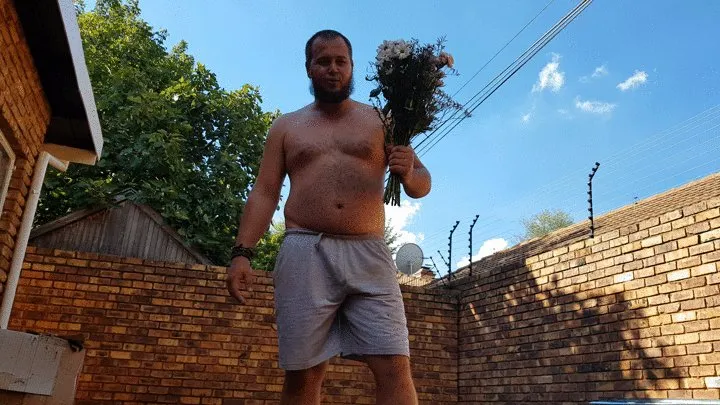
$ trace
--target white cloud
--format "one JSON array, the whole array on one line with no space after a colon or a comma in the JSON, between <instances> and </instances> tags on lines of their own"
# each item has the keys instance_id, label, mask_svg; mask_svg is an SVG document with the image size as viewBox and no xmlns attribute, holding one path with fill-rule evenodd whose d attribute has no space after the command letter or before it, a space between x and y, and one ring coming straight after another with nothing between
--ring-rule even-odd
<instances>
[{"instance_id":1,"label":"white cloud","mask_svg":"<svg viewBox=\"0 0 720 405\"><path fill-rule=\"evenodd\" d=\"M596 78L605 76L609 74L609 72L605 64L602 65L598 67L597 66L591 76L592 78Z\"/></svg>"},{"instance_id":2,"label":"white cloud","mask_svg":"<svg viewBox=\"0 0 720 405\"><path fill-rule=\"evenodd\" d=\"M481 246L477 254L473 255L473 262L477 261L484 257L489 256L499 251L506 249L509 245L508 241L502 238L493 238L485 241ZM470 264L469 257L465 256L455 265L459 268L466 266Z\"/></svg>"},{"instance_id":3,"label":"white cloud","mask_svg":"<svg viewBox=\"0 0 720 405\"><path fill-rule=\"evenodd\" d=\"M530 109L527 113L521 116L521 121L524 125L525 124L529 123L534 117L536 108L536 103L534 100L532 106Z\"/></svg>"},{"instance_id":4,"label":"white cloud","mask_svg":"<svg viewBox=\"0 0 720 405\"><path fill-rule=\"evenodd\" d=\"M647 81L648 76L646 72L642 71L636 70L634 74L624 81L618 84L616 87L622 91L625 91L636 88L643 84Z\"/></svg>"},{"instance_id":5,"label":"white cloud","mask_svg":"<svg viewBox=\"0 0 720 405\"><path fill-rule=\"evenodd\" d=\"M422 204L419 202L410 202L406 200L402 200L400 206L385 205L386 222L398 236L395 244L399 246L405 243L421 243L424 239L424 234L420 233L413 233L404 229L411 224L413 219L420 209Z\"/></svg>"},{"instance_id":6,"label":"white cloud","mask_svg":"<svg viewBox=\"0 0 720 405\"><path fill-rule=\"evenodd\" d=\"M597 67L596 67L593 72L590 76L583 76L579 78L580 82L584 83L588 83L591 79L595 79L606 76L610 73L609 72L605 64L602 65Z\"/></svg>"},{"instance_id":7,"label":"white cloud","mask_svg":"<svg viewBox=\"0 0 720 405\"><path fill-rule=\"evenodd\" d=\"M583 101L577 98L575 102L575 107L585 112L597 114L609 114L616 108L616 104L598 101L591 101L587 100Z\"/></svg>"},{"instance_id":8,"label":"white cloud","mask_svg":"<svg viewBox=\"0 0 720 405\"><path fill-rule=\"evenodd\" d=\"M554 92L558 92L562 87L564 83L565 73L559 71L559 63L560 55L553 53L551 62L545 65L538 75L538 81L533 85L532 92L539 92L547 88L551 89Z\"/></svg>"}]
</instances>

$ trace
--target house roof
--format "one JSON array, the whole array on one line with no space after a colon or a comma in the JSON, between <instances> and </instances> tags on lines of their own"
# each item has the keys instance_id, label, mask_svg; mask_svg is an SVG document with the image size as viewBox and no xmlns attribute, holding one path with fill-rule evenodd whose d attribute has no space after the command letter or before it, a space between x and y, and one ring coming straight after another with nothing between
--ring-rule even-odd
<instances>
[{"instance_id":1,"label":"house roof","mask_svg":"<svg viewBox=\"0 0 720 405\"><path fill-rule=\"evenodd\" d=\"M148 206L121 198L115 206L107 207L83 209L37 227L31 231L29 242L33 246L65 250L90 252L159 261L206 264L211 265L211 261L192 247L173 229L167 225L160 214Z\"/></svg>"},{"instance_id":2,"label":"house roof","mask_svg":"<svg viewBox=\"0 0 720 405\"><path fill-rule=\"evenodd\" d=\"M103 140L95 102L86 64L74 6L72 0L40 0L26 1L15 1L15 7L52 113L51 119L45 140L47 150L59 159L79 163L94 164L101 155L103 144Z\"/></svg>"},{"instance_id":3,"label":"house roof","mask_svg":"<svg viewBox=\"0 0 720 405\"><path fill-rule=\"evenodd\" d=\"M398 271L396 275L399 284L403 285L407 285L421 287L427 285L431 283L435 280L435 274L428 267L423 267L421 270L412 275L408 275Z\"/></svg>"},{"instance_id":4,"label":"house roof","mask_svg":"<svg viewBox=\"0 0 720 405\"><path fill-rule=\"evenodd\" d=\"M666 213L704 201L720 197L720 173L716 173L703 178L669 190L594 218L595 235L601 235L608 232L633 226L644 220L660 216ZM526 258L538 255L545 252L565 246L590 237L589 220L581 222L556 231L541 238L533 239L473 262L473 272L480 272L498 268L505 269L511 269L523 266ZM467 277L470 273L470 267L466 266L455 271L452 275L452 280L458 280ZM431 286L445 285L449 281L446 276L433 282Z\"/></svg>"}]
</instances>

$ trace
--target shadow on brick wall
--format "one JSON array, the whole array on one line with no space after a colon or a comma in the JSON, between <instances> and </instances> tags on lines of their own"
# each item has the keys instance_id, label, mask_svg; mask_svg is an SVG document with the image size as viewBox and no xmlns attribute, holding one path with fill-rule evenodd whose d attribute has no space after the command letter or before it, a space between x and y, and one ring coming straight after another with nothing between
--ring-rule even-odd
<instances>
[{"instance_id":1,"label":"shadow on brick wall","mask_svg":"<svg viewBox=\"0 0 720 405\"><path fill-rule=\"evenodd\" d=\"M720 301L718 295L720 249L718 213L715 208L704 211L692 210L669 217L666 227L657 219L608 232L593 239L568 237L568 242L550 247L524 246L525 252L507 252L494 259L497 267L480 269L480 274L450 284L463 290L460 330L459 403L554 403L585 404L592 400L634 398L717 399L719 394L715 381L720 356L714 354L720 347Z\"/></svg>"}]
</instances>

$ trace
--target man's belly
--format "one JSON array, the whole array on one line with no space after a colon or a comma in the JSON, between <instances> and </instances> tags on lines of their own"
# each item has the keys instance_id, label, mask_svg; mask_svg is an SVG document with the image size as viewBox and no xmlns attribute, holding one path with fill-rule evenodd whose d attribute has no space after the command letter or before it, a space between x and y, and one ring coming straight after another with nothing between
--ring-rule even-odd
<instances>
[{"instance_id":1,"label":"man's belly","mask_svg":"<svg viewBox=\"0 0 720 405\"><path fill-rule=\"evenodd\" d=\"M301 186L294 185L291 189L285 208L286 228L305 228L320 232L344 235L359 235L368 234L380 236L384 234L384 211L381 186L378 190L343 190L339 193L317 183L313 185Z\"/></svg>"}]
</instances>

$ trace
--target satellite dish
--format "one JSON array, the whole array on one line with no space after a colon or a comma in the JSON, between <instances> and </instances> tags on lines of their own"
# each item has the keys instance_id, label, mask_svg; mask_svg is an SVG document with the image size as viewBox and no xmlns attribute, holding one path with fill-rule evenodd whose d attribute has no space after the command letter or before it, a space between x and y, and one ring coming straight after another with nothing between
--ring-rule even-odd
<instances>
[{"instance_id":1,"label":"satellite dish","mask_svg":"<svg viewBox=\"0 0 720 405\"><path fill-rule=\"evenodd\" d=\"M408 243L401 246L397 252L395 261L398 269L401 272L408 275L412 275L422 268L423 260L423 253L420 247L413 243Z\"/></svg>"}]
</instances>

